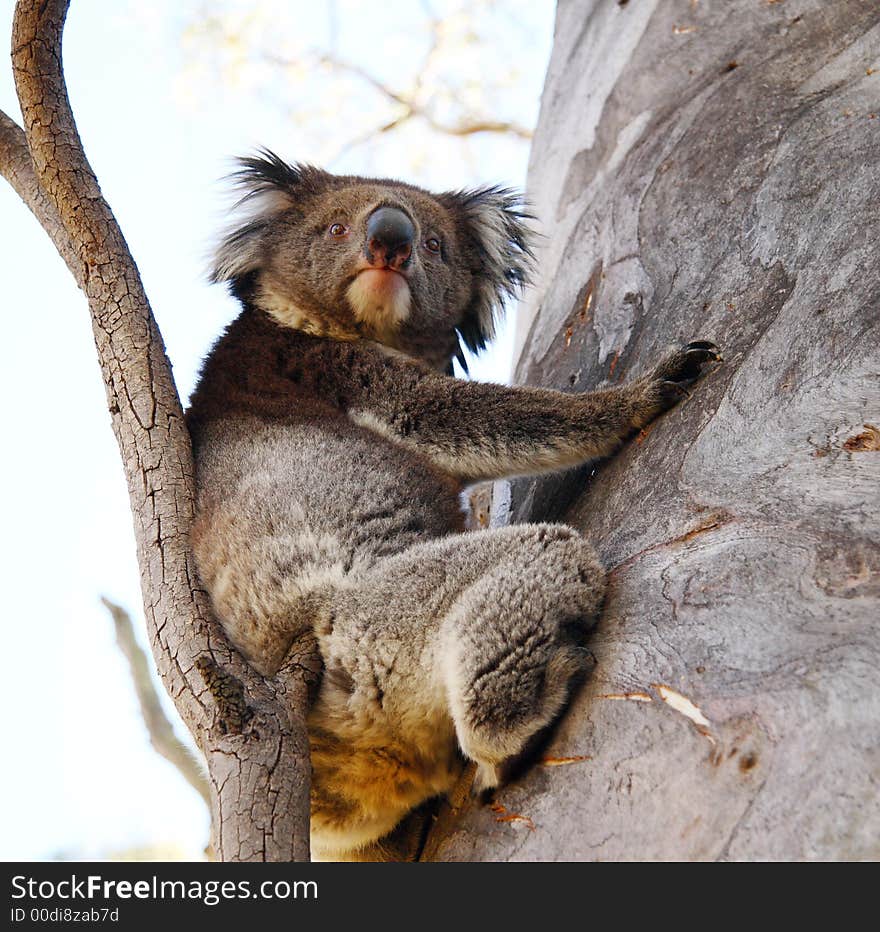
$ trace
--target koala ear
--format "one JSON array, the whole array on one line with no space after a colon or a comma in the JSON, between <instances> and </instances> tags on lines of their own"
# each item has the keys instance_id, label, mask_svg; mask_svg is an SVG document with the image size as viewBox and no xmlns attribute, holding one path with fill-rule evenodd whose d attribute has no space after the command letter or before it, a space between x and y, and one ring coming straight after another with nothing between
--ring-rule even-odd
<instances>
[{"instance_id":1,"label":"koala ear","mask_svg":"<svg viewBox=\"0 0 880 932\"><path fill-rule=\"evenodd\" d=\"M457 328L461 343L474 353L480 352L494 335L496 320L500 315L507 300L517 294L531 279L534 261L532 246L534 234L527 222L535 218L525 211L526 203L521 193L508 187L492 186L455 192L448 196L464 221L468 241L467 248L471 254L474 285L472 298Z\"/></svg>"},{"instance_id":2,"label":"koala ear","mask_svg":"<svg viewBox=\"0 0 880 932\"><path fill-rule=\"evenodd\" d=\"M233 208L235 219L233 225L222 238L214 254L209 276L212 282L230 281L234 293L241 280L261 266L263 260L262 247L266 230L279 215L295 205L298 194L304 185L314 185L325 172L308 165L286 163L270 150L261 148L256 155L238 159L239 169L230 176L233 186L241 193Z\"/></svg>"}]
</instances>

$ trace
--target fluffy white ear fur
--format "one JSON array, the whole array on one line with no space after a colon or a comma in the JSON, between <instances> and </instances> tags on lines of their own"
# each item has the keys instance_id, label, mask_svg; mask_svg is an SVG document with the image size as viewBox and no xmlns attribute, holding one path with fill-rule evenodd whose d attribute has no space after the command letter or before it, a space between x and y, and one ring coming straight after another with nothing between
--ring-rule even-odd
<instances>
[{"instance_id":1,"label":"fluffy white ear fur","mask_svg":"<svg viewBox=\"0 0 880 932\"><path fill-rule=\"evenodd\" d=\"M230 176L235 188L241 193L233 208L233 222L215 250L210 271L210 280L214 282L230 281L234 282L259 267L262 257L261 251L262 235L273 219L293 205L295 191L305 178L322 173L311 166L287 163L269 150L263 148L255 156L238 159L239 169Z\"/></svg>"},{"instance_id":2,"label":"fluffy white ear fur","mask_svg":"<svg viewBox=\"0 0 880 932\"><path fill-rule=\"evenodd\" d=\"M213 255L210 276L212 282L232 281L240 278L259 267L262 258L261 247L262 235L271 219L292 205L290 201L282 192L262 192L252 197L248 196L246 204L241 201L235 207L236 221L223 236Z\"/></svg>"},{"instance_id":3,"label":"fluffy white ear fur","mask_svg":"<svg viewBox=\"0 0 880 932\"><path fill-rule=\"evenodd\" d=\"M473 352L480 351L495 334L496 321L508 299L514 296L529 280L533 271L534 257L532 246L534 235L528 223L532 218L526 211L526 203L520 193L508 188L494 186L457 192L451 195L456 205L464 214L482 266L475 280L474 297L463 318L459 331L462 343Z\"/></svg>"}]
</instances>

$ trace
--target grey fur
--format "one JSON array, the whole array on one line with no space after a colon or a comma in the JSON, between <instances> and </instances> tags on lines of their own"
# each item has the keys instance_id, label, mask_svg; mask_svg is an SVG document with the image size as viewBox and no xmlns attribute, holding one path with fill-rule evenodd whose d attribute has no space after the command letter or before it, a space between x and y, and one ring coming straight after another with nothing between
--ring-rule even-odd
<instances>
[{"instance_id":1,"label":"grey fur","mask_svg":"<svg viewBox=\"0 0 880 932\"><path fill-rule=\"evenodd\" d=\"M267 677L277 672L296 637L315 631L326 670L309 721L313 768L312 845L319 858L349 857L388 833L415 805L452 787L463 754L477 762L482 786L496 785L500 766L559 713L584 659L583 639L599 614L605 576L589 544L569 527L549 525L521 526L464 533L459 494L467 481L558 468L607 454L677 400L717 351L710 343L693 344L671 352L655 370L630 385L582 395L459 381L444 375L462 340L475 346L490 333L492 315L502 296L525 275L528 244L518 199L499 191L435 195L398 182L335 176L268 158L244 165L250 202L262 205L220 248L215 275L229 278L245 309L209 354L187 415L197 456L198 514L193 539L200 574L230 639ZM394 205L412 218L418 236L400 282L389 269L364 265L364 229L373 209ZM427 235L443 240L441 254L421 247ZM351 298L359 268L369 283Z\"/></svg>"}]
</instances>

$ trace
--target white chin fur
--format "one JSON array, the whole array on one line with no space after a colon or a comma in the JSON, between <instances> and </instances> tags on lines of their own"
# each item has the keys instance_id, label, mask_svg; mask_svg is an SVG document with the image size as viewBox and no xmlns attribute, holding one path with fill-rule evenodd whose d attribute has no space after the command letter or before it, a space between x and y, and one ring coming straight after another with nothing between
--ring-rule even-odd
<instances>
[{"instance_id":1,"label":"white chin fur","mask_svg":"<svg viewBox=\"0 0 880 932\"><path fill-rule=\"evenodd\" d=\"M407 283L399 274L368 270L359 274L347 289L346 295L356 319L369 328L380 338L394 332L409 315L411 304L411 293Z\"/></svg>"}]
</instances>

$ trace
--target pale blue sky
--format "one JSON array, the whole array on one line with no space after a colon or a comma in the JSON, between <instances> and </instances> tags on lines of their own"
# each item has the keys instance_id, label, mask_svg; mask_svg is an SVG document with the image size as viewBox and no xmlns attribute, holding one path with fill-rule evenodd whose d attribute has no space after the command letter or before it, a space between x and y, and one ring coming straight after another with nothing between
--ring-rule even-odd
<instances>
[{"instance_id":1,"label":"pale blue sky","mask_svg":"<svg viewBox=\"0 0 880 932\"><path fill-rule=\"evenodd\" d=\"M141 629L140 590L127 496L94 352L87 307L48 239L5 182L0 181L0 250L6 354L1 372L5 436L0 489L5 532L2 536L4 669L2 696L12 730L0 776L0 859L40 859L62 854L97 856L137 845L173 845L185 856L198 856L208 836L207 814L201 800L149 746L124 662L114 644L112 623L98 601L102 592L129 608ZM223 291L204 282L205 258L226 206L218 179L229 170L229 158L266 144L290 159L323 160L318 133L304 132L283 115L284 81L269 95L255 93L253 82L229 88L201 65L204 48L180 38L195 9L213 9L211 3L75 0L66 30L64 56L70 95L86 150L140 269L185 400L210 341L237 309ZM415 126L405 138L354 149L331 167L340 170L402 175L427 186L454 187L490 181L524 184L527 150L474 139L464 159L431 148ZM553 3L498 2L518 14L517 30L502 31L479 65L488 69L520 53L528 64L527 93L516 98L515 117L526 125L533 124L552 33ZM407 49L400 38L411 3L384 3L383 18L392 16L399 30L393 44L366 2L340 5L348 18L339 36L354 36L344 54L391 79ZM324 4L289 2L274 4L278 14L295 20L297 31L319 44L329 27ZM0 108L19 119L9 63L0 68ZM480 377L503 379L510 342L508 330L500 351L478 370ZM0 35L9 37L14 3L0 0ZM409 170L417 146L422 153L416 175Z\"/></svg>"}]
</instances>

